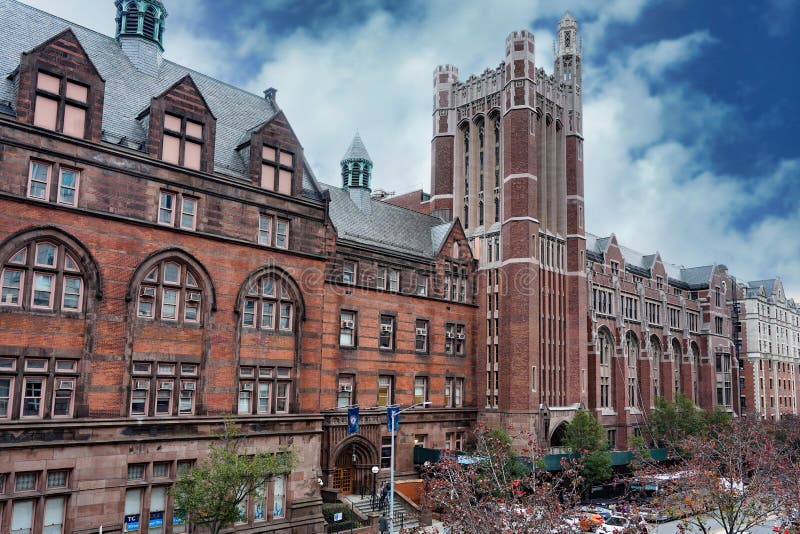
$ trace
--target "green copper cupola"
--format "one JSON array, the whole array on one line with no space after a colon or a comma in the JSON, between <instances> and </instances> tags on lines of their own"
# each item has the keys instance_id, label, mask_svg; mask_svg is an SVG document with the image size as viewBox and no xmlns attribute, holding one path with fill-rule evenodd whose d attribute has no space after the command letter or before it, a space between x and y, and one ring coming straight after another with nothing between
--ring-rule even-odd
<instances>
[{"instance_id":1,"label":"green copper cupola","mask_svg":"<svg viewBox=\"0 0 800 534\"><path fill-rule=\"evenodd\" d=\"M342 185L344 189L362 188L371 191L371 174L373 163L358 133L356 133L349 147L341 161Z\"/></svg>"},{"instance_id":2,"label":"green copper cupola","mask_svg":"<svg viewBox=\"0 0 800 534\"><path fill-rule=\"evenodd\" d=\"M122 37L138 37L155 42L163 52L163 35L167 13L161 1L157 0L115 0L115 5L117 9L116 19L116 37L119 41Z\"/></svg>"}]
</instances>

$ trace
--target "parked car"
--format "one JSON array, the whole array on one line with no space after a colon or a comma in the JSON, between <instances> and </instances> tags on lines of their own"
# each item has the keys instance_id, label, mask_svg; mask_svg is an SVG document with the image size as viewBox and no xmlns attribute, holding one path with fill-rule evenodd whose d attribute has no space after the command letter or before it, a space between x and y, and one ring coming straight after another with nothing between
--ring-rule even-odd
<instances>
[{"instance_id":1,"label":"parked car","mask_svg":"<svg viewBox=\"0 0 800 534\"><path fill-rule=\"evenodd\" d=\"M597 514L601 516L605 520L612 516L613 514L612 510L608 508L594 504L586 504L578 507L577 509L579 512Z\"/></svg>"},{"instance_id":2,"label":"parked car","mask_svg":"<svg viewBox=\"0 0 800 534\"><path fill-rule=\"evenodd\" d=\"M614 515L604 522L596 531L600 534L608 534L618 532L623 532L631 526L631 522L626 518L622 516Z\"/></svg>"}]
</instances>

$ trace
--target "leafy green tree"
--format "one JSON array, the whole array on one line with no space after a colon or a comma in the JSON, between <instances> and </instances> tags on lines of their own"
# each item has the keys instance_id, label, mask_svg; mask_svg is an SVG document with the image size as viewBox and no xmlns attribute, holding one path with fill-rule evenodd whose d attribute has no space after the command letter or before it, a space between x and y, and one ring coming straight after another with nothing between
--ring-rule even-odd
<instances>
[{"instance_id":1,"label":"leafy green tree","mask_svg":"<svg viewBox=\"0 0 800 534\"><path fill-rule=\"evenodd\" d=\"M214 534L240 519L239 505L265 485L272 476L289 474L297 463L297 455L287 449L275 452L262 452L252 455L242 454L242 439L239 428L233 422L227 421L217 443L211 444L209 456L192 469L181 474L172 490L174 497L176 514L187 519L190 524L204 525Z\"/></svg>"},{"instance_id":2,"label":"leafy green tree","mask_svg":"<svg viewBox=\"0 0 800 534\"><path fill-rule=\"evenodd\" d=\"M584 481L584 486L587 490L595 483L610 479L612 475L610 455L606 448L602 427L595 417L585 410L580 410L574 417L567 427L564 441L567 447L574 453L580 455L579 461L581 466L580 473Z\"/></svg>"},{"instance_id":3,"label":"leafy green tree","mask_svg":"<svg viewBox=\"0 0 800 534\"><path fill-rule=\"evenodd\" d=\"M703 410L697 408L691 400L682 393L678 393L675 401L671 402L662 397L657 397L655 407L649 415L647 427L655 445L675 448L678 443L687 436L699 435L705 433L708 427L708 418Z\"/></svg>"}]
</instances>

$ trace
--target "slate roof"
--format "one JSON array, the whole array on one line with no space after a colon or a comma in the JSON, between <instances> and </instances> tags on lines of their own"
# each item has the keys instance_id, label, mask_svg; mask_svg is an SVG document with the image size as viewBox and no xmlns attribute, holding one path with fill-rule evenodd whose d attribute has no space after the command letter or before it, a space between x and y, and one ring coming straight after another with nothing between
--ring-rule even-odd
<instances>
[{"instance_id":1,"label":"slate roof","mask_svg":"<svg viewBox=\"0 0 800 534\"><path fill-rule=\"evenodd\" d=\"M372 161L362 140L358 132L357 131L350 145L342 159L342 161L355 160L363 160Z\"/></svg>"},{"instance_id":2,"label":"slate roof","mask_svg":"<svg viewBox=\"0 0 800 534\"><path fill-rule=\"evenodd\" d=\"M7 78L18 66L21 55L68 28L73 31L106 83L102 127L104 141L142 150L147 134L136 116L150 105L151 97L159 95L187 74L192 77L216 118L215 171L236 178L247 179L247 164L235 149L246 133L274 116L280 110L268 100L165 59L155 77L135 68L115 39L13 0L0 0L0 19L2 26L0 33L0 113L14 107L16 100L14 81ZM319 192L312 175L305 178L303 186L306 196L317 197ZM111 28L114 19L108 21Z\"/></svg>"},{"instance_id":3,"label":"slate roof","mask_svg":"<svg viewBox=\"0 0 800 534\"><path fill-rule=\"evenodd\" d=\"M712 265L687 268L680 265L664 262L662 258L663 265L671 283L684 286L691 289L706 287L710 281L714 266ZM626 267L632 271L649 275L656 258L656 254L645 255L630 248L620 245L620 250L625 261ZM588 258L602 261L605 249L612 238L608 237L601 238L587 231L586 236L586 246Z\"/></svg>"},{"instance_id":4,"label":"slate roof","mask_svg":"<svg viewBox=\"0 0 800 534\"><path fill-rule=\"evenodd\" d=\"M430 259L436 257L454 222L443 223L441 219L370 198L368 209L359 209L352 200L348 191L322 182L319 186L330 194L329 214L340 239L389 250L399 253Z\"/></svg>"}]
</instances>

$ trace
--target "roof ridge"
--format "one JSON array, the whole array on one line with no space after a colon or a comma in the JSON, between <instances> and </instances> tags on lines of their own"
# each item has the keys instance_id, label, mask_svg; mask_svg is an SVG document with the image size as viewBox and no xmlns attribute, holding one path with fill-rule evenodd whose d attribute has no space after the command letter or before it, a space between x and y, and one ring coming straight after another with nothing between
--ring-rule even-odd
<instances>
[{"instance_id":1,"label":"roof ridge","mask_svg":"<svg viewBox=\"0 0 800 534\"><path fill-rule=\"evenodd\" d=\"M449 221L444 221L438 217L432 215L426 214L416 210L409 208L370 198L370 201L376 203L387 206L390 206L391 208L403 210L409 212L437 221L441 224L447 223ZM336 189L343 192L347 192L344 188L336 186L331 185L326 182L318 180L319 184L332 189Z\"/></svg>"}]
</instances>

